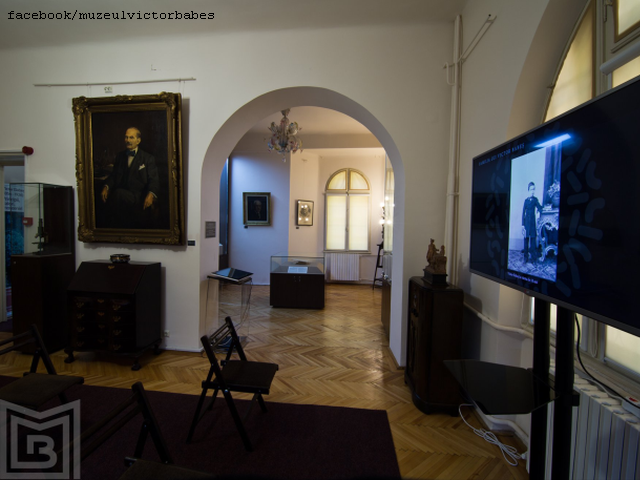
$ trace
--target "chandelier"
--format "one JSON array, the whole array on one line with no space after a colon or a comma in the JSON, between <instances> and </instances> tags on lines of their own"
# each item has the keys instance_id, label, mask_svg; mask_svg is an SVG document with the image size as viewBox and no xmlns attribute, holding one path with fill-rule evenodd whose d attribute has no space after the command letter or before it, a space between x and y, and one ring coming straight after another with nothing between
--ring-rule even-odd
<instances>
[{"instance_id":1,"label":"chandelier","mask_svg":"<svg viewBox=\"0 0 640 480\"><path fill-rule=\"evenodd\" d=\"M272 121L269 129L272 134L267 146L271 152L275 151L282 154L284 163L286 160L286 154L292 152L294 153L299 150L302 150L302 142L296 135L301 128L299 128L297 122L291 122L287 116L291 109L281 110L283 117L278 124Z\"/></svg>"}]
</instances>

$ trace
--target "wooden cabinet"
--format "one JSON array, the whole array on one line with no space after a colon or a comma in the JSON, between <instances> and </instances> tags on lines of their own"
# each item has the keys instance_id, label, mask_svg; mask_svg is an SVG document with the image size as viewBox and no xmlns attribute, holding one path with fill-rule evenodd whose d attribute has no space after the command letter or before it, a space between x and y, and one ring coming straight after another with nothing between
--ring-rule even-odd
<instances>
[{"instance_id":1,"label":"wooden cabinet","mask_svg":"<svg viewBox=\"0 0 640 480\"><path fill-rule=\"evenodd\" d=\"M420 277L411 277L409 284L408 322L405 376L405 380L411 389L413 402L422 412L429 413L434 409L447 411L453 415L457 414L457 409L462 400L458 383L443 362L445 360L459 360L461 355L461 329L463 309L463 290L452 286L433 286Z\"/></svg>"},{"instance_id":2,"label":"wooden cabinet","mask_svg":"<svg viewBox=\"0 0 640 480\"><path fill-rule=\"evenodd\" d=\"M78 269L67 291L70 330L69 347L65 350L68 356L65 362L69 363L74 360L73 351L102 351L114 354L130 355L136 358L132 370L139 370L138 358L148 349L153 347L157 354L161 339L161 264L137 262L123 263L114 263L106 261L83 262Z\"/></svg>"},{"instance_id":3,"label":"wooden cabinet","mask_svg":"<svg viewBox=\"0 0 640 480\"><path fill-rule=\"evenodd\" d=\"M323 253L296 253L284 252L271 256L270 283L270 305L275 307L296 308L323 309L325 301L324 258Z\"/></svg>"},{"instance_id":4,"label":"wooden cabinet","mask_svg":"<svg viewBox=\"0 0 640 480\"><path fill-rule=\"evenodd\" d=\"M36 254L12 255L11 262L13 324L13 334L17 335L28 330L31 324L35 324L41 335L47 350L51 353L61 349L67 345L67 336L68 326L65 293L75 271L75 262L73 253L44 255ZM23 348L23 353L33 353L35 348L31 345Z\"/></svg>"},{"instance_id":5,"label":"wooden cabinet","mask_svg":"<svg viewBox=\"0 0 640 480\"><path fill-rule=\"evenodd\" d=\"M275 307L323 309L325 298L325 289L324 274L320 273L297 274L272 272L270 275L270 304Z\"/></svg>"},{"instance_id":6,"label":"wooden cabinet","mask_svg":"<svg viewBox=\"0 0 640 480\"><path fill-rule=\"evenodd\" d=\"M389 340L390 336L390 320L391 298L391 284L389 280L386 276L383 276L382 281L381 309L381 320L387 341Z\"/></svg>"}]
</instances>

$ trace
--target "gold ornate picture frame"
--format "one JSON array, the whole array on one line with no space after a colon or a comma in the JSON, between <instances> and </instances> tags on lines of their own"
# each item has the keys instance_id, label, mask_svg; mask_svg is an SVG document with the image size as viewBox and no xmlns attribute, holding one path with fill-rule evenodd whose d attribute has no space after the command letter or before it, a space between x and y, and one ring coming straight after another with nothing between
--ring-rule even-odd
<instances>
[{"instance_id":1,"label":"gold ornate picture frame","mask_svg":"<svg viewBox=\"0 0 640 480\"><path fill-rule=\"evenodd\" d=\"M84 242L103 242L184 245L185 210L184 205L181 118L181 94L163 92L155 95L122 96L93 98L79 97L73 99L76 139L76 172L79 210L78 240Z\"/></svg>"}]
</instances>

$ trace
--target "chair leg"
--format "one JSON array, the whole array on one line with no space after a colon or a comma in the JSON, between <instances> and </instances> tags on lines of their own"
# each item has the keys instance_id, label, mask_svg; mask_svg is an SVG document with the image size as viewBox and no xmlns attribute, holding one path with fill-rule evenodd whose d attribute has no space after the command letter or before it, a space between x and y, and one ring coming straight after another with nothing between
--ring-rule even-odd
<instances>
[{"instance_id":1,"label":"chair leg","mask_svg":"<svg viewBox=\"0 0 640 480\"><path fill-rule=\"evenodd\" d=\"M162 463L173 463L165 441L163 437L157 420L152 410L147 396L141 383L138 382L131 387L136 392L138 397L138 401L144 420L143 425L136 450L140 449L139 454L142 455L143 448L148 434L150 434Z\"/></svg>"},{"instance_id":2,"label":"chair leg","mask_svg":"<svg viewBox=\"0 0 640 480\"><path fill-rule=\"evenodd\" d=\"M207 405L207 410L210 411L213 409L213 406L217 397L218 391L219 393L219 388L215 388L210 402L208 406Z\"/></svg>"},{"instance_id":3,"label":"chair leg","mask_svg":"<svg viewBox=\"0 0 640 480\"><path fill-rule=\"evenodd\" d=\"M261 394L259 393L258 393L254 395L257 399L263 413L265 413L267 412L267 408L263 398Z\"/></svg>"},{"instance_id":4,"label":"chair leg","mask_svg":"<svg viewBox=\"0 0 640 480\"><path fill-rule=\"evenodd\" d=\"M138 439L136 445L134 453L134 458L140 458L142 455L148 434L149 430L145 421L143 421Z\"/></svg>"},{"instance_id":5,"label":"chair leg","mask_svg":"<svg viewBox=\"0 0 640 480\"><path fill-rule=\"evenodd\" d=\"M244 427L243 423L238 412L232 397L228 390L223 390L223 394L230 411L235 424L242 438L246 451L253 451L252 445Z\"/></svg>"},{"instance_id":6,"label":"chair leg","mask_svg":"<svg viewBox=\"0 0 640 480\"><path fill-rule=\"evenodd\" d=\"M190 443L195 430L196 425L200 419L200 412L204 403L208 389L207 387L204 387L200 397L198 403L192 422L190 428L187 439L187 443Z\"/></svg>"}]
</instances>

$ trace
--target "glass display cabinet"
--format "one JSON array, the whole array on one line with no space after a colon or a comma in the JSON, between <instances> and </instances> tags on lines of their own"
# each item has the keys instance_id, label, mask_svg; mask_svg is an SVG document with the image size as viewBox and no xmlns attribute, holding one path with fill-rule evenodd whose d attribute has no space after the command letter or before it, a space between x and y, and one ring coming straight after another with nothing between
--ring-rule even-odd
<instances>
[{"instance_id":1,"label":"glass display cabinet","mask_svg":"<svg viewBox=\"0 0 640 480\"><path fill-rule=\"evenodd\" d=\"M40 183L12 183L7 186L5 195L6 211L11 218L12 224L10 229L7 233L11 236L11 242L14 253L35 254L48 254L71 253L74 249L75 240L74 231L74 220L73 191L72 187Z\"/></svg>"},{"instance_id":2,"label":"glass display cabinet","mask_svg":"<svg viewBox=\"0 0 640 480\"><path fill-rule=\"evenodd\" d=\"M72 187L38 183L12 183L5 187L6 242L11 254L7 276L10 282L13 317L13 333L17 335L27 330L31 324L35 323L48 350L52 352L64 347L67 342L66 290L75 271L74 199ZM30 353L29 347L25 347L25 352Z\"/></svg>"},{"instance_id":3,"label":"glass display cabinet","mask_svg":"<svg viewBox=\"0 0 640 480\"><path fill-rule=\"evenodd\" d=\"M324 277L325 269L324 255L322 253L296 254L285 252L271 256L270 283L270 303L273 307L324 309L325 293L325 281Z\"/></svg>"}]
</instances>

